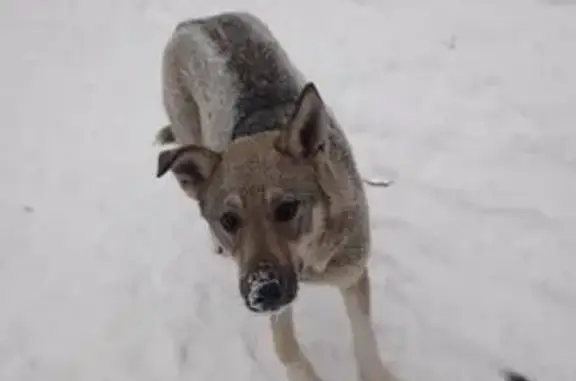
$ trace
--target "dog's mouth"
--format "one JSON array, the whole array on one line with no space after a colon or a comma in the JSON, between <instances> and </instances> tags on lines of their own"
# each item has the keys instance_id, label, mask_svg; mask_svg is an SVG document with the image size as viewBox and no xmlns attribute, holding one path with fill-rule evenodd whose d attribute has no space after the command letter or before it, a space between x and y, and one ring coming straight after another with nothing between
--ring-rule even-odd
<instances>
[{"instance_id":1,"label":"dog's mouth","mask_svg":"<svg viewBox=\"0 0 576 381\"><path fill-rule=\"evenodd\" d=\"M295 300L298 292L298 280L295 271L276 271L269 267L264 270L260 268L242 279L240 289L247 308L254 313L263 314L278 313Z\"/></svg>"}]
</instances>

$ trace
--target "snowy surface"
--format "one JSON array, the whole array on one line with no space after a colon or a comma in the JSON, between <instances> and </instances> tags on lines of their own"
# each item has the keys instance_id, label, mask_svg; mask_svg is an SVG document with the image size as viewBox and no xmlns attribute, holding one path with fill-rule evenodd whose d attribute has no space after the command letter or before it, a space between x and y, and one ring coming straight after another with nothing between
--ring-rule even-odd
<instances>
[{"instance_id":1,"label":"snowy surface","mask_svg":"<svg viewBox=\"0 0 576 381\"><path fill-rule=\"evenodd\" d=\"M237 1L83 0L3 0L0 4L0 112L3 120L0 129L0 366L0 381L125 381L284 380L284 372L273 354L267 319L251 316L239 300L234 265L212 254L208 236L196 209L171 181L154 179L157 149L152 144L153 134L166 120L160 100L160 54L174 25L184 18L233 9L250 10L265 19L301 68L316 82L348 131L364 176L396 180L393 188L369 188L375 241L372 262L376 327L384 361L407 381L498 381L501 368L513 368L540 381L575 381L576 368L576 0L292 0L288 1L246 0L240 8ZM297 326L303 345L326 381L355 380L346 319L337 292L329 288L306 287L297 306Z\"/></svg>"}]
</instances>

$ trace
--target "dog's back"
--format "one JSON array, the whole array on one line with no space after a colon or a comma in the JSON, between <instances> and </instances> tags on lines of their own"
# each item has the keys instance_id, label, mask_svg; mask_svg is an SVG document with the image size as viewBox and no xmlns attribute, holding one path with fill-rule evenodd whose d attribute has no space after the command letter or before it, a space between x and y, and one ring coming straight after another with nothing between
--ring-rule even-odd
<instances>
[{"instance_id":1,"label":"dog's back","mask_svg":"<svg viewBox=\"0 0 576 381\"><path fill-rule=\"evenodd\" d=\"M164 103L170 117L174 139L181 144L188 143L201 144L217 151L222 151L230 141L236 138L278 128L283 125L293 110L293 106L305 83L302 75L290 61L287 55L264 23L254 16L246 13L225 13L219 15L185 21L178 25L165 51L164 58Z\"/></svg>"}]
</instances>

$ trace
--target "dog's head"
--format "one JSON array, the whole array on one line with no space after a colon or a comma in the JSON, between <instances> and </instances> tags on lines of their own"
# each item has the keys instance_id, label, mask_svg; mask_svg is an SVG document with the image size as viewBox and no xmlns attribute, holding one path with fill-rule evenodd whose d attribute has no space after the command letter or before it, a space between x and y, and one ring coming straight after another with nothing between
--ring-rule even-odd
<instances>
[{"instance_id":1,"label":"dog's head","mask_svg":"<svg viewBox=\"0 0 576 381\"><path fill-rule=\"evenodd\" d=\"M206 148L195 146L186 146L161 152L158 161L158 178L171 170L184 192L198 202L203 216L221 245L238 263L240 275L239 288L248 308L255 312L273 312L292 302L298 292L298 273L304 258L310 251L323 230L327 211L328 198L320 180L324 165L319 164L320 156L326 156L325 148L329 125L326 109L314 84L308 84L301 93L289 123L278 131L267 132L236 140L223 153L217 153Z\"/></svg>"}]
</instances>

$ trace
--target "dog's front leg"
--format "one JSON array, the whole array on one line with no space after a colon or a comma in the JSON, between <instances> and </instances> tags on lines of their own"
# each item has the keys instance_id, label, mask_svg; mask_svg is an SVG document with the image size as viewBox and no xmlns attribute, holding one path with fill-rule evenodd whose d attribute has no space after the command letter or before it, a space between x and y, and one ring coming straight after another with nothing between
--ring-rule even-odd
<instances>
[{"instance_id":1,"label":"dog's front leg","mask_svg":"<svg viewBox=\"0 0 576 381\"><path fill-rule=\"evenodd\" d=\"M292 307L289 306L277 315L271 316L271 325L275 349L278 357L285 367L289 381L322 381L317 375L311 364L301 349L299 344L296 339L294 329Z\"/></svg>"},{"instance_id":2,"label":"dog's front leg","mask_svg":"<svg viewBox=\"0 0 576 381\"><path fill-rule=\"evenodd\" d=\"M370 279L366 268L356 283L348 287L344 287L340 289L344 300L347 314L350 320L353 340L353 349L361 381L395 381L396 379L384 366L380 357L377 343L371 320Z\"/></svg>"}]
</instances>

